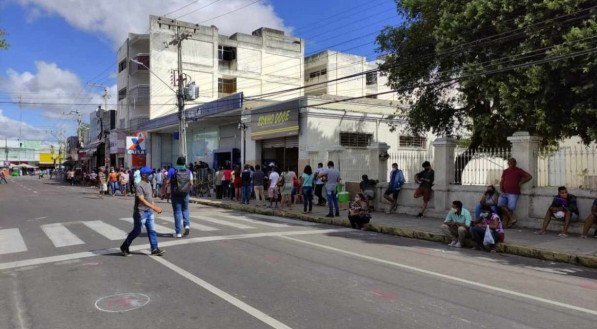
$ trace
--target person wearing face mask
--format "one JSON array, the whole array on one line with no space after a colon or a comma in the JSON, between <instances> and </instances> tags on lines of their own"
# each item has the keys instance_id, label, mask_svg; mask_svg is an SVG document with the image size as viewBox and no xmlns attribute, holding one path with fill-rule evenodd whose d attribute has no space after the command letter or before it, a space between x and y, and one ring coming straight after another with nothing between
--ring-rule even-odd
<instances>
[{"instance_id":1,"label":"person wearing face mask","mask_svg":"<svg viewBox=\"0 0 597 329\"><path fill-rule=\"evenodd\" d=\"M441 227L442 230L445 235L452 240L449 246L461 248L467 233L471 224L472 219L469 211L463 208L461 201L452 201L452 208L447 215L445 220Z\"/></svg>"},{"instance_id":2,"label":"person wearing face mask","mask_svg":"<svg viewBox=\"0 0 597 329\"><path fill-rule=\"evenodd\" d=\"M369 204L366 196L362 193L358 193L355 197L354 202L351 202L349 206L349 213L348 218L350 222L352 228L357 229L363 229L364 225L369 223L371 218L369 211Z\"/></svg>"},{"instance_id":3,"label":"person wearing face mask","mask_svg":"<svg viewBox=\"0 0 597 329\"><path fill-rule=\"evenodd\" d=\"M475 220L479 220L482 206L486 205L490 206L493 212L496 213L498 209L497 206L499 194L493 185L489 185L484 193L475 209Z\"/></svg>"},{"instance_id":4,"label":"person wearing face mask","mask_svg":"<svg viewBox=\"0 0 597 329\"><path fill-rule=\"evenodd\" d=\"M499 241L502 241L504 232L500 218L488 204L481 206L479 219L475 221L470 230L471 235L476 244L475 249L481 251L481 247L488 248L491 253L496 252L495 244ZM487 227L489 227L493 239L496 243L489 245L484 244L484 238Z\"/></svg>"}]
</instances>

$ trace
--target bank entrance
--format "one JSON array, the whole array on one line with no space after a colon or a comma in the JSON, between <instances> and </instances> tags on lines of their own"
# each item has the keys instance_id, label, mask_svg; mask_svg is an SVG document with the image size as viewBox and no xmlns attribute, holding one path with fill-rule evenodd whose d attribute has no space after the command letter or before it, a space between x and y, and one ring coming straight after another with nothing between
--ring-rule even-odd
<instances>
[{"instance_id":1,"label":"bank entrance","mask_svg":"<svg viewBox=\"0 0 597 329\"><path fill-rule=\"evenodd\" d=\"M289 167L294 170L297 170L299 156L298 141L298 136L290 136L292 137L279 138L264 140L261 141L262 145L262 157L261 161L264 165L268 165L273 162L280 170L285 170Z\"/></svg>"}]
</instances>

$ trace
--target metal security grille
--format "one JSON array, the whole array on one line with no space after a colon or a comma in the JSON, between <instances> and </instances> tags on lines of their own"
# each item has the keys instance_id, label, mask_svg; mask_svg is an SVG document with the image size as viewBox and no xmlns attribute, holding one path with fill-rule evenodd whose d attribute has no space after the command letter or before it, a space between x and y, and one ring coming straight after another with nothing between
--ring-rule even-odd
<instances>
[{"instance_id":1,"label":"metal security grille","mask_svg":"<svg viewBox=\"0 0 597 329\"><path fill-rule=\"evenodd\" d=\"M427 137L411 136L400 136L399 139L399 146L402 147L411 147L422 148L426 148L427 141Z\"/></svg>"},{"instance_id":2,"label":"metal security grille","mask_svg":"<svg viewBox=\"0 0 597 329\"><path fill-rule=\"evenodd\" d=\"M236 79L227 79L219 78L218 81L218 92L221 93L229 94L237 92L236 91Z\"/></svg>"},{"instance_id":3,"label":"metal security grille","mask_svg":"<svg viewBox=\"0 0 597 329\"><path fill-rule=\"evenodd\" d=\"M366 147L370 145L372 138L372 134L363 133L347 132L340 132L340 145L350 147Z\"/></svg>"}]
</instances>

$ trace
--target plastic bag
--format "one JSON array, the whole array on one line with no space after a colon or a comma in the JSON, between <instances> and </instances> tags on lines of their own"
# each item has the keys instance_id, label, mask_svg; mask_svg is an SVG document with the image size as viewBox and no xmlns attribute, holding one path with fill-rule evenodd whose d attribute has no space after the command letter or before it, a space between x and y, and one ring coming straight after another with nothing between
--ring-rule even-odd
<instances>
[{"instance_id":1,"label":"plastic bag","mask_svg":"<svg viewBox=\"0 0 597 329\"><path fill-rule=\"evenodd\" d=\"M486 226L486 228L483 243L486 247L487 246L495 244L495 242L489 226Z\"/></svg>"}]
</instances>

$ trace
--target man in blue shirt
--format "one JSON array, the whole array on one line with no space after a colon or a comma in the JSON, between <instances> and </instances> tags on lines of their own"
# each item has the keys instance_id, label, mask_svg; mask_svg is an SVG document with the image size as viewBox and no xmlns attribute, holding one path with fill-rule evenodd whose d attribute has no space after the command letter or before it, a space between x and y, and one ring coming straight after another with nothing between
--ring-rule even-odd
<instances>
[{"instance_id":1,"label":"man in blue shirt","mask_svg":"<svg viewBox=\"0 0 597 329\"><path fill-rule=\"evenodd\" d=\"M185 167L186 159L180 156L177 160L176 165L168 171L168 178L171 183L171 200L174 217L175 231L174 238L180 238L183 236L188 236L190 232L189 209L189 195L193 180L192 172ZM184 233L182 233L182 228L181 221L184 226Z\"/></svg>"},{"instance_id":2,"label":"man in blue shirt","mask_svg":"<svg viewBox=\"0 0 597 329\"><path fill-rule=\"evenodd\" d=\"M462 207L462 201L452 201L452 208L447 215L445 220L441 227L442 230L445 235L453 241L449 245L449 246L461 248L464 241L466 235L469 230L472 220L470 212Z\"/></svg>"},{"instance_id":3,"label":"man in blue shirt","mask_svg":"<svg viewBox=\"0 0 597 329\"><path fill-rule=\"evenodd\" d=\"M384 194L384 198L391 204L390 208L386 212L386 214L390 214L391 212L396 211L397 207L398 196L402 186L404 184L405 180L402 170L398 169L397 163L392 163L392 170L390 174L390 180L387 188ZM392 197L389 196L392 195Z\"/></svg>"}]
</instances>

